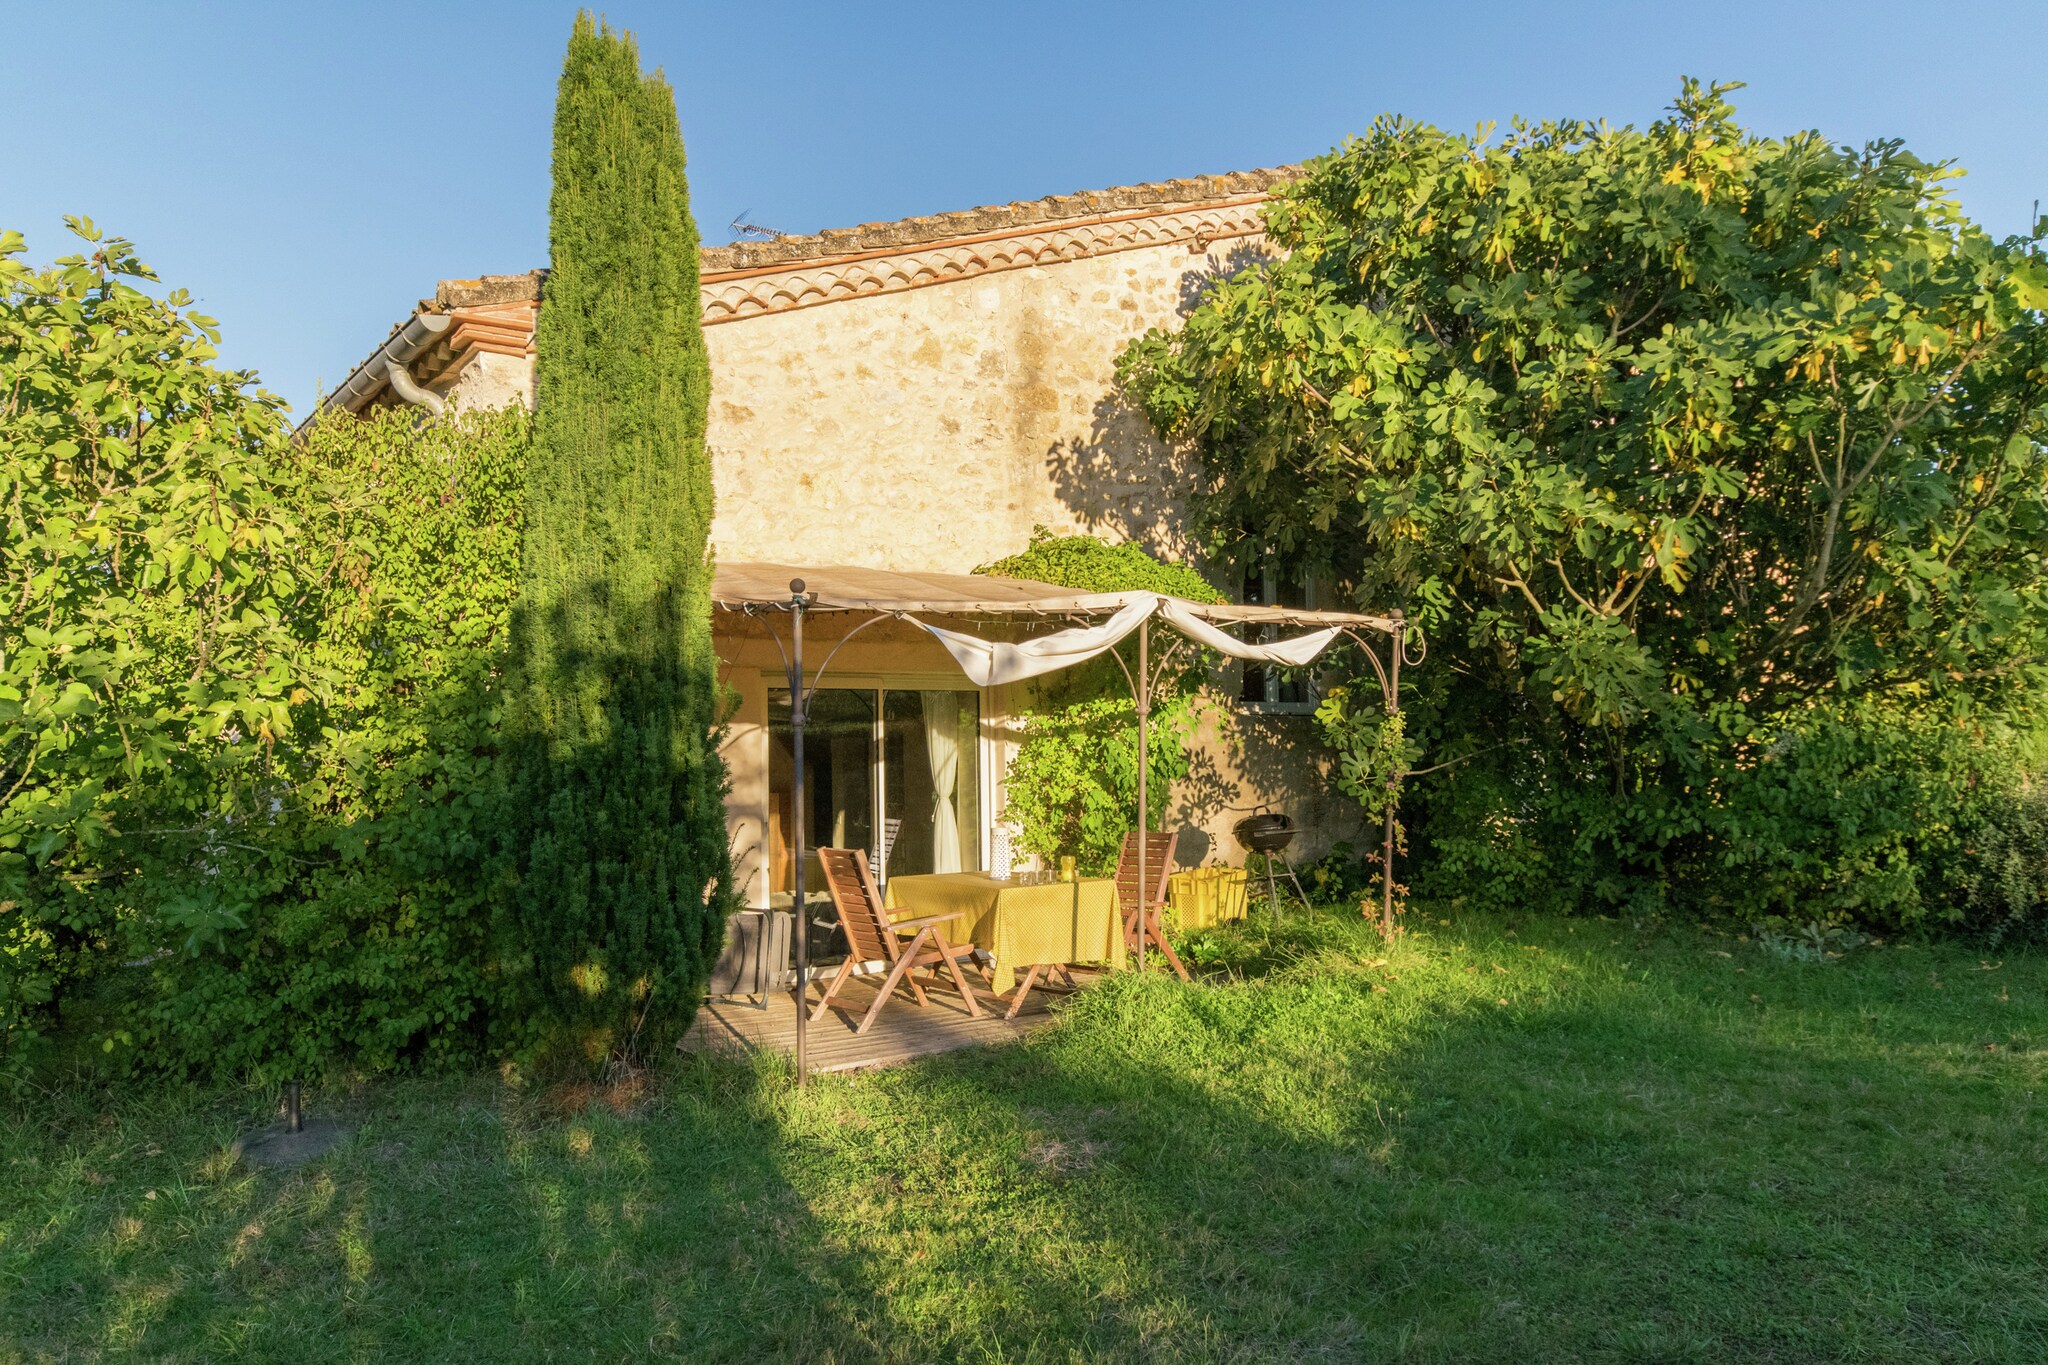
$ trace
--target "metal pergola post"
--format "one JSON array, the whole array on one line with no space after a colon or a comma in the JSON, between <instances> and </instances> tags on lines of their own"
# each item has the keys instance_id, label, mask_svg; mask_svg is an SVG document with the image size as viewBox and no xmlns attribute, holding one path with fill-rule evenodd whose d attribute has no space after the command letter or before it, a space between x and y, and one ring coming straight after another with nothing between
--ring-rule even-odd
<instances>
[{"instance_id":1,"label":"metal pergola post","mask_svg":"<svg viewBox=\"0 0 2048 1365\"><path fill-rule=\"evenodd\" d=\"M1178 638L1162 653L1155 672L1152 662L1149 641L1150 618L1140 622L1137 633L1137 666L1134 672L1114 647L1108 653L1123 672L1131 688L1137 720L1138 754L1137 796L1138 816L1137 886L1138 970L1145 970L1147 963L1145 936L1147 928L1149 854L1145 837L1149 830L1149 715L1156 686L1184 642Z\"/></svg>"},{"instance_id":2,"label":"metal pergola post","mask_svg":"<svg viewBox=\"0 0 2048 1365\"><path fill-rule=\"evenodd\" d=\"M1381 929L1383 939L1390 938L1394 930L1393 885L1396 831L1395 826L1394 801L1390 797L1384 817L1383 874ZM1405 621L1399 608L1392 611L1393 624L1390 677L1387 698L1387 712L1390 717L1398 715L1400 708L1400 670L1405 643ZM1389 786L1398 786L1400 774L1390 774Z\"/></svg>"},{"instance_id":3,"label":"metal pergola post","mask_svg":"<svg viewBox=\"0 0 2048 1365\"><path fill-rule=\"evenodd\" d=\"M1150 695L1149 656L1149 617L1140 624L1138 642L1138 670L1133 684L1138 726L1138 794L1137 923L1138 971L1143 972L1146 966L1147 858L1146 838L1149 828L1148 782L1149 772L1148 754Z\"/></svg>"},{"instance_id":4,"label":"metal pergola post","mask_svg":"<svg viewBox=\"0 0 2048 1365\"><path fill-rule=\"evenodd\" d=\"M795 991L795 1063L799 1087L808 1080L808 924L805 881L807 810L806 800L805 743L809 704L833 659L849 639L887 616L876 615L850 629L831 647L806 687L803 652L803 624L812 599L802 578L790 579L788 600L763 605L769 609L790 611L792 623L790 647L783 651L780 638L770 629L769 635L783 655L790 694L793 772L791 833L793 860Z\"/></svg>"},{"instance_id":5,"label":"metal pergola post","mask_svg":"<svg viewBox=\"0 0 2048 1365\"><path fill-rule=\"evenodd\" d=\"M803 625L807 596L803 579L791 580L792 647L789 665L793 762L792 797L792 835L794 851L794 942L796 987L795 1058L798 1085L803 1086L807 1077L807 1018L808 918L805 900L805 830L807 822L804 743L809 701L803 686Z\"/></svg>"}]
</instances>

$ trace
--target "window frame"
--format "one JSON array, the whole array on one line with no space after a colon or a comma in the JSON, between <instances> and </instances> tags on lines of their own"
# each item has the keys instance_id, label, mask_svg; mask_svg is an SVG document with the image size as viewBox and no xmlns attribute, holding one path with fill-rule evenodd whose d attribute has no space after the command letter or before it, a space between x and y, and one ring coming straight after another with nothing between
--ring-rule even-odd
<instances>
[{"instance_id":1,"label":"window frame","mask_svg":"<svg viewBox=\"0 0 2048 1365\"><path fill-rule=\"evenodd\" d=\"M1247 713L1269 715L1313 715L1323 699L1323 680L1320 672L1311 669L1291 670L1244 661L1239 664L1241 676L1235 695L1237 708ZM1255 571L1259 574L1259 602L1263 605L1276 604L1284 578L1284 568L1277 555L1269 552L1257 558ZM1305 570L1299 570L1300 609L1313 610L1318 595L1315 577ZM1275 694L1289 682L1297 682L1305 695L1297 700L1276 699ZM1255 673L1264 676L1259 699L1245 696L1245 685ZM1257 642L1270 642L1280 637L1280 627L1269 625L1259 628ZM1253 570L1247 568L1240 581L1248 589ZM1241 598L1250 597L1248 590Z\"/></svg>"}]
</instances>

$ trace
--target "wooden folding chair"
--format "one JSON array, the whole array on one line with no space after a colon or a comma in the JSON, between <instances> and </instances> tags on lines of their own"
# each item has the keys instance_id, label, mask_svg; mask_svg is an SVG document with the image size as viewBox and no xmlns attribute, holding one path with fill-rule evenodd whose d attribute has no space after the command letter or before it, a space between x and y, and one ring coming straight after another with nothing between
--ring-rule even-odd
<instances>
[{"instance_id":1,"label":"wooden folding chair","mask_svg":"<svg viewBox=\"0 0 2048 1365\"><path fill-rule=\"evenodd\" d=\"M1124 913L1125 951L1139 953L1143 943L1153 944L1183 981L1191 979L1187 971L1164 937L1160 916L1165 904L1178 834L1147 832L1142 836L1144 843L1146 888L1139 885L1138 857L1140 833L1131 830L1126 836L1117 871L1118 896Z\"/></svg>"},{"instance_id":2,"label":"wooden folding chair","mask_svg":"<svg viewBox=\"0 0 2048 1365\"><path fill-rule=\"evenodd\" d=\"M923 987L907 973L921 967L931 971L936 986L938 966L943 965L963 997L970 1017L980 1018L983 1014L958 962L974 954L973 944L948 944L937 935L936 925L962 917L958 912L892 922L887 914L864 850L819 848L826 884L849 945L849 955L825 990L811 1017L814 1023L823 1015L861 962L884 961L892 964L873 1001L854 1032L864 1035L899 985L907 985L917 1005L928 1003Z\"/></svg>"}]
</instances>

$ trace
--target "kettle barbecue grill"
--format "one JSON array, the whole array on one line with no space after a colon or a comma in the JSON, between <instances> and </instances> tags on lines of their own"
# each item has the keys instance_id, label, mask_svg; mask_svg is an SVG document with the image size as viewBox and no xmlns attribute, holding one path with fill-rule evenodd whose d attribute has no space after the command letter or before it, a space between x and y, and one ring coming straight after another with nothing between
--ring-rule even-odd
<instances>
[{"instance_id":1,"label":"kettle barbecue grill","mask_svg":"<svg viewBox=\"0 0 2048 1365\"><path fill-rule=\"evenodd\" d=\"M1312 908L1285 850L1299 831L1289 816L1260 806L1259 810L1234 824L1233 835L1247 852L1258 853L1263 857L1269 889L1269 902L1277 922L1280 916L1280 903L1275 865L1278 861L1304 908Z\"/></svg>"}]
</instances>

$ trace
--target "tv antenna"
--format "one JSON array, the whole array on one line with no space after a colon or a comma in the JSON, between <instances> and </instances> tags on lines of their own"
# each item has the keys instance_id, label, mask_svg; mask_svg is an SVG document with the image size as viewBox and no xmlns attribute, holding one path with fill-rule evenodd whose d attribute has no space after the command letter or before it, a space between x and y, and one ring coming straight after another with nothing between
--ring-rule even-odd
<instances>
[{"instance_id":1,"label":"tv antenna","mask_svg":"<svg viewBox=\"0 0 2048 1365\"><path fill-rule=\"evenodd\" d=\"M729 225L730 230L741 240L776 240L788 235L782 231L745 221L750 210L743 209L735 217Z\"/></svg>"}]
</instances>

